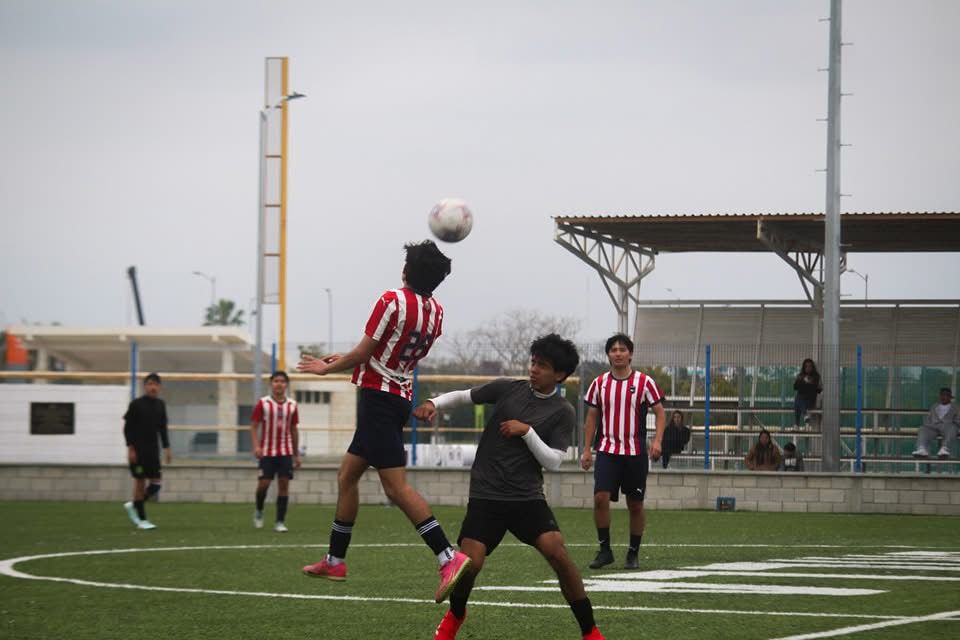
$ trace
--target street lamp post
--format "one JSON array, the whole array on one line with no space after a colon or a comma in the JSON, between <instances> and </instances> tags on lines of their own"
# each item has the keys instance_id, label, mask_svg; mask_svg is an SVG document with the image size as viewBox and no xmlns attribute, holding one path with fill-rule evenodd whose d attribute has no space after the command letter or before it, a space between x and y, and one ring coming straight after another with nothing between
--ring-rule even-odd
<instances>
[{"instance_id":1,"label":"street lamp post","mask_svg":"<svg viewBox=\"0 0 960 640\"><path fill-rule=\"evenodd\" d=\"M332 289L328 287L323 290L327 293L328 301L328 351L332 354L334 350L333 343L333 308Z\"/></svg>"},{"instance_id":2,"label":"street lamp post","mask_svg":"<svg viewBox=\"0 0 960 640\"><path fill-rule=\"evenodd\" d=\"M864 282L865 291L864 294L864 306L867 307L868 301L868 290L869 274L862 274L857 271L853 269L846 269L846 272L854 274L861 278Z\"/></svg>"},{"instance_id":3,"label":"street lamp post","mask_svg":"<svg viewBox=\"0 0 960 640\"><path fill-rule=\"evenodd\" d=\"M192 271L193 275L199 276L205 279L210 283L211 287L211 306L216 306L216 277L205 273L200 271Z\"/></svg>"},{"instance_id":4,"label":"street lamp post","mask_svg":"<svg viewBox=\"0 0 960 640\"><path fill-rule=\"evenodd\" d=\"M294 92L289 95L285 96L276 104L267 106L259 111L259 170L257 216L258 220L257 243L257 269L255 327L255 345L253 395L254 402L262 396L263 361L262 336L263 332L262 307L265 291L265 277L263 265L265 249L265 203L267 115L270 109L280 108L284 103L307 96Z\"/></svg>"}]
</instances>

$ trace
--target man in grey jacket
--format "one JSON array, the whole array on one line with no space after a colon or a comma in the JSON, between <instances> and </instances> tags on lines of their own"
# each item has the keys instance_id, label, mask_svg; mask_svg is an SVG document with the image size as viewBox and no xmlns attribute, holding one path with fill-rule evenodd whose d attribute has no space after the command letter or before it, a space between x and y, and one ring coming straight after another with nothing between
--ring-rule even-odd
<instances>
[{"instance_id":1,"label":"man in grey jacket","mask_svg":"<svg viewBox=\"0 0 960 640\"><path fill-rule=\"evenodd\" d=\"M952 401L953 397L950 389L945 387L940 389L939 402L932 406L922 425L918 430L917 448L912 455L916 457L929 457L929 444L938 436L942 437L942 443L937 455L941 460L950 457L952 445L956 439L960 425L960 411Z\"/></svg>"}]
</instances>

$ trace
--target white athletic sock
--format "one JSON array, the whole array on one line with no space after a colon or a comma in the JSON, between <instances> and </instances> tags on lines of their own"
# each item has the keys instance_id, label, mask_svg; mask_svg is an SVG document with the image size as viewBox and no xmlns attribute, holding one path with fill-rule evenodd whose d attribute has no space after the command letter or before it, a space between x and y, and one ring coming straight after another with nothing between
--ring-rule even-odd
<instances>
[{"instance_id":1,"label":"white athletic sock","mask_svg":"<svg viewBox=\"0 0 960 640\"><path fill-rule=\"evenodd\" d=\"M344 562L344 559L335 557L327 553L326 558L327 563L331 566L336 566Z\"/></svg>"},{"instance_id":2,"label":"white athletic sock","mask_svg":"<svg viewBox=\"0 0 960 640\"><path fill-rule=\"evenodd\" d=\"M455 550L452 546L447 548L437 555L438 563L442 566L453 560L455 556Z\"/></svg>"}]
</instances>

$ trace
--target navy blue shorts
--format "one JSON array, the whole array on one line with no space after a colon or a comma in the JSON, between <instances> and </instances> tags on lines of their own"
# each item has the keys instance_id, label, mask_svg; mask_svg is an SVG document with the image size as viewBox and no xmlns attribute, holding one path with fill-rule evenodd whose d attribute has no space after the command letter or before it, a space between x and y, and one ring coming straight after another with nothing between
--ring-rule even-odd
<instances>
[{"instance_id":1,"label":"navy blue shorts","mask_svg":"<svg viewBox=\"0 0 960 640\"><path fill-rule=\"evenodd\" d=\"M347 451L366 460L369 465L377 469L404 467L406 463L406 452L403 445L403 428L411 414L412 406L410 402L400 396L386 392L369 389L360 389L357 413L357 426L351 443Z\"/></svg>"},{"instance_id":2,"label":"navy blue shorts","mask_svg":"<svg viewBox=\"0 0 960 640\"><path fill-rule=\"evenodd\" d=\"M629 501L644 501L649 462L647 456L643 454L637 456L617 455L601 452L597 452L594 470L595 482L594 493L609 492L611 501L618 502L620 489Z\"/></svg>"},{"instance_id":3,"label":"navy blue shorts","mask_svg":"<svg viewBox=\"0 0 960 640\"><path fill-rule=\"evenodd\" d=\"M259 460L258 466L260 471L259 479L271 479L278 477L293 479L294 475L293 470L293 456L262 456Z\"/></svg>"},{"instance_id":4,"label":"navy blue shorts","mask_svg":"<svg viewBox=\"0 0 960 640\"><path fill-rule=\"evenodd\" d=\"M500 543L507 531L511 532L517 539L526 544L532 546L541 534L560 530L555 517L545 500L539 499L523 501L506 501L470 498L468 502L467 510L458 539L458 546L466 537L484 543L486 550L486 555L490 555Z\"/></svg>"}]
</instances>

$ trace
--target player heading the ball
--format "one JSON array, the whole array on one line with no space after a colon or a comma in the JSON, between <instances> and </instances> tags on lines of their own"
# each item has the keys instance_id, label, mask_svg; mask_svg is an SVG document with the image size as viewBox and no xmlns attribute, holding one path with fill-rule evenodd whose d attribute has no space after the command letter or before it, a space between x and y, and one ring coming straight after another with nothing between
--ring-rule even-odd
<instances>
[{"instance_id":1,"label":"player heading the ball","mask_svg":"<svg viewBox=\"0 0 960 640\"><path fill-rule=\"evenodd\" d=\"M360 342L347 354L335 354L321 358L304 355L296 367L298 371L320 375L353 369L353 383L360 387L356 430L338 471L338 497L328 553L321 561L302 568L306 575L341 581L347 577L345 558L359 507L358 483L369 466L376 469L386 496L404 512L439 561L440 584L435 594L435 601L442 602L469 567L470 559L452 547L426 501L407 482L405 474L406 454L403 445L402 430L411 413L412 382L411 375L419 360L426 356L442 330L443 308L432 293L450 272L451 262L431 240L405 245L406 259L402 274L402 288L385 291L375 304Z\"/></svg>"}]
</instances>

